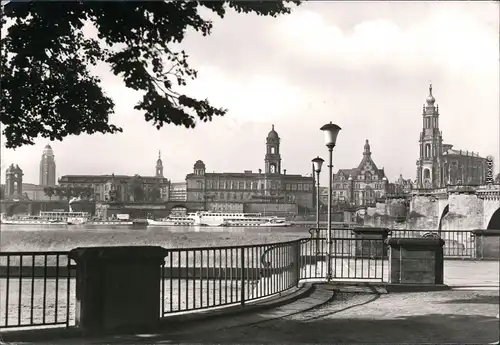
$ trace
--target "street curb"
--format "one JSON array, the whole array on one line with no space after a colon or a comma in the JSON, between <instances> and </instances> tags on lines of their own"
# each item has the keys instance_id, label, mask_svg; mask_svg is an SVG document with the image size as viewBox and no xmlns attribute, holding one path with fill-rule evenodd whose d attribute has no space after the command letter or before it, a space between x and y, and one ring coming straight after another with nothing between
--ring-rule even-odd
<instances>
[{"instance_id":1,"label":"street curb","mask_svg":"<svg viewBox=\"0 0 500 345\"><path fill-rule=\"evenodd\" d=\"M274 296L269 297L253 302L249 302L245 305L233 305L214 310L209 309L202 311L194 312L178 315L166 316L158 325L144 329L127 330L119 333L113 332L100 335L85 336L77 327L65 328L35 329L6 331L0 332L0 344L8 344L12 342L37 342L79 338L83 339L92 340L91 339L104 341L106 337L114 335L125 335L149 331L164 331L166 328L170 332L182 327L202 322L210 319L237 316L280 307L311 295L316 289L315 285L310 283L304 283L294 289L290 289Z\"/></svg>"}]
</instances>

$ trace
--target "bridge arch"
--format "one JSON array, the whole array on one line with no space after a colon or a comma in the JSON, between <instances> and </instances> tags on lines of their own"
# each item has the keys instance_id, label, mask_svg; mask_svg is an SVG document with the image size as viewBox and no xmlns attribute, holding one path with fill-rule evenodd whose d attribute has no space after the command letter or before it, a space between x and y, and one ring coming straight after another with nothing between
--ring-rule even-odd
<instances>
[{"instance_id":1,"label":"bridge arch","mask_svg":"<svg viewBox=\"0 0 500 345\"><path fill-rule=\"evenodd\" d=\"M487 226L487 229L491 229L500 230L500 208L498 208L493 214L490 219Z\"/></svg>"},{"instance_id":2,"label":"bridge arch","mask_svg":"<svg viewBox=\"0 0 500 345\"><path fill-rule=\"evenodd\" d=\"M180 215L185 215L189 212L187 206L184 204L176 204L178 205L174 205L169 208L169 212L171 215L182 216Z\"/></svg>"},{"instance_id":3,"label":"bridge arch","mask_svg":"<svg viewBox=\"0 0 500 345\"><path fill-rule=\"evenodd\" d=\"M442 230L442 223L443 219L449 212L449 204L447 204L444 208L440 216L439 220L438 231Z\"/></svg>"}]
</instances>

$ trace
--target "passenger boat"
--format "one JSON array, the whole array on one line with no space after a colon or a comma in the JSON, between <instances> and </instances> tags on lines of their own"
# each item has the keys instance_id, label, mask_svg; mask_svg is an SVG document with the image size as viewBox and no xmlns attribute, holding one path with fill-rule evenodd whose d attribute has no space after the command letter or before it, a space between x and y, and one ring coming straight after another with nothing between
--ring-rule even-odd
<instances>
[{"instance_id":1,"label":"passenger boat","mask_svg":"<svg viewBox=\"0 0 500 345\"><path fill-rule=\"evenodd\" d=\"M211 226L219 226L242 227L274 226L290 226L291 224L286 222L285 218L271 217L264 217L259 213L229 213L207 212L195 212L197 213L188 215L188 217L194 217L194 225Z\"/></svg>"},{"instance_id":2,"label":"passenger boat","mask_svg":"<svg viewBox=\"0 0 500 345\"><path fill-rule=\"evenodd\" d=\"M195 225L195 221L193 217L193 216L180 217L176 216L171 216L166 218L158 220L147 219L148 225L149 226L157 227L166 226L186 226Z\"/></svg>"},{"instance_id":3,"label":"passenger boat","mask_svg":"<svg viewBox=\"0 0 500 345\"><path fill-rule=\"evenodd\" d=\"M37 216L31 215L26 216L22 216L6 217L5 213L0 216L0 224L17 225L62 225L83 224L89 219L89 214L85 212L51 212L43 211Z\"/></svg>"}]
</instances>

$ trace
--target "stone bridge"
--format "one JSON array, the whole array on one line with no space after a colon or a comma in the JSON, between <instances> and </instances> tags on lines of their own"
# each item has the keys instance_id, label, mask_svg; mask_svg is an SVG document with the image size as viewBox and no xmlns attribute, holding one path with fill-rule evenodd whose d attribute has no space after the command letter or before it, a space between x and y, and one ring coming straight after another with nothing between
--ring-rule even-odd
<instances>
[{"instance_id":1,"label":"stone bridge","mask_svg":"<svg viewBox=\"0 0 500 345\"><path fill-rule=\"evenodd\" d=\"M406 222L397 224L394 221L396 210L401 208L402 200L388 198L385 203L377 204L377 208L369 208L368 214L376 214L375 218L369 217L364 225L385 226L395 228L406 228L418 230L463 230L486 229L500 229L500 184L481 186L448 186L447 188L430 190L414 190L406 208Z\"/></svg>"}]
</instances>

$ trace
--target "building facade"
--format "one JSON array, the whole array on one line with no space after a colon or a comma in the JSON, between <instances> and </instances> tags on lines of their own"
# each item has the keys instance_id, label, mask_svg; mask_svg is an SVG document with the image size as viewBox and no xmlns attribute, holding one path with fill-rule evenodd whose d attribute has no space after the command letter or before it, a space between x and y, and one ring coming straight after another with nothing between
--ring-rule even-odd
<instances>
[{"instance_id":1,"label":"building facade","mask_svg":"<svg viewBox=\"0 0 500 345\"><path fill-rule=\"evenodd\" d=\"M156 162L155 171L155 176L123 175L66 175L61 177L58 182L61 187L89 187L94 190L94 201L123 202L157 202L169 200L170 182L168 179L163 177L163 164L160 156Z\"/></svg>"},{"instance_id":2,"label":"building facade","mask_svg":"<svg viewBox=\"0 0 500 345\"><path fill-rule=\"evenodd\" d=\"M185 202L187 199L187 187L186 182L174 182L170 183L170 196L169 200L172 201L176 201Z\"/></svg>"},{"instance_id":3,"label":"building facade","mask_svg":"<svg viewBox=\"0 0 500 345\"><path fill-rule=\"evenodd\" d=\"M199 159L194 165L193 173L186 175L187 201L202 201L222 203L243 203L247 202L258 203L295 203L302 207L310 209L313 205L313 178L299 175L286 174L286 169L282 169L282 164L280 152L280 138L273 126L266 139L264 161L265 171L259 169L257 173L249 170L239 173L207 173L205 163Z\"/></svg>"},{"instance_id":4,"label":"building facade","mask_svg":"<svg viewBox=\"0 0 500 345\"><path fill-rule=\"evenodd\" d=\"M403 194L411 194L413 183L410 179L404 179L401 173L399 177L394 183L389 183L388 192L388 194L400 195Z\"/></svg>"},{"instance_id":5,"label":"building facade","mask_svg":"<svg viewBox=\"0 0 500 345\"><path fill-rule=\"evenodd\" d=\"M484 184L486 171L486 159L471 151L453 149L453 145L443 143L442 133L439 128L439 108L432 93L432 85L429 86L429 94L423 107L423 127L421 132L419 141L420 147L420 153L419 158L416 163L417 167L417 172L416 187L421 189L440 188L450 185L477 185Z\"/></svg>"},{"instance_id":6,"label":"building facade","mask_svg":"<svg viewBox=\"0 0 500 345\"><path fill-rule=\"evenodd\" d=\"M341 169L334 175L333 179L332 198L334 203L345 203L354 206L362 206L374 204L377 198L383 197L388 192L388 182L383 168L378 169L371 156L370 143L366 140L363 153L363 157L357 168L348 169Z\"/></svg>"},{"instance_id":7,"label":"building facade","mask_svg":"<svg viewBox=\"0 0 500 345\"><path fill-rule=\"evenodd\" d=\"M56 183L56 168L55 157L51 147L48 143L44 149L42 155L40 163L39 182L39 186L54 186Z\"/></svg>"}]
</instances>

